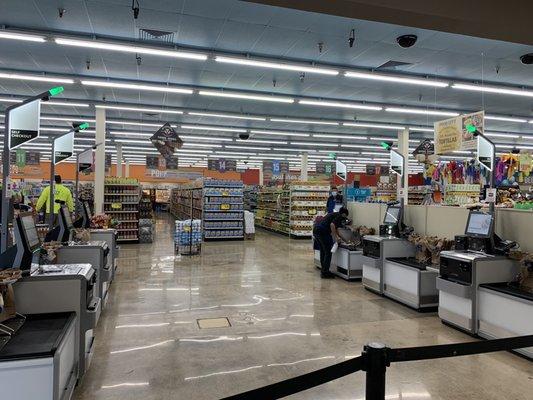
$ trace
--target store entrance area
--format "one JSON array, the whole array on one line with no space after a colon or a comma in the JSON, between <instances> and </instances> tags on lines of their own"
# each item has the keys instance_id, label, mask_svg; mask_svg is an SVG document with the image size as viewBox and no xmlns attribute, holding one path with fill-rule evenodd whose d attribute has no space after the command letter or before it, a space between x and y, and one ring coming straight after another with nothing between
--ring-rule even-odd
<instances>
[{"instance_id":1,"label":"store entrance area","mask_svg":"<svg viewBox=\"0 0 533 400\"><path fill-rule=\"evenodd\" d=\"M340 279L322 280L310 257L310 240L292 239L262 230L257 230L255 240L204 243L199 256L174 256L173 242L174 220L166 216L156 218L153 244L122 244L116 279L111 285L108 306L96 330L96 348L92 364L75 393L76 400L126 399L132 400L191 399L217 399L312 371L358 355L366 342L379 341L391 346L401 347L472 341L472 337L442 324L436 313L420 313L367 291L360 285ZM532 391L532 363L508 352L485 355L410 363L389 368L387 378L387 399L509 399L526 400ZM364 399L364 374L354 374L291 397L295 399ZM230 326L219 320L227 318Z\"/></svg>"}]
</instances>

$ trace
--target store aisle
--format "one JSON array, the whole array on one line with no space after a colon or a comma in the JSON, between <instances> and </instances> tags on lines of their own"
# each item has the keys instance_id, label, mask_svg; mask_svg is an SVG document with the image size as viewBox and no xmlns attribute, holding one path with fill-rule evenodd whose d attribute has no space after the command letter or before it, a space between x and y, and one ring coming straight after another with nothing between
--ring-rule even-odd
<instances>
[{"instance_id":1,"label":"store aisle","mask_svg":"<svg viewBox=\"0 0 533 400\"><path fill-rule=\"evenodd\" d=\"M108 308L104 311L97 329L96 353L90 369L76 393L76 400L103 399L151 400L156 399L215 399L277 381L335 363L359 354L363 345L373 339L393 346L409 346L468 341L473 339L444 325L434 314L419 314L391 301L366 292L359 283L348 283L340 279L322 280L312 263L309 241L297 241L259 231L254 242L211 242L204 245L201 256L182 258L173 256L172 223L169 219L157 219L155 244L122 246L118 275L112 286ZM502 353L489 355L395 365L388 370L388 399L505 399L526 400L533 390L533 364L514 355ZM364 399L363 374L359 373L292 397L296 399ZM199 329L197 319L228 317L231 327Z\"/></svg>"}]
</instances>

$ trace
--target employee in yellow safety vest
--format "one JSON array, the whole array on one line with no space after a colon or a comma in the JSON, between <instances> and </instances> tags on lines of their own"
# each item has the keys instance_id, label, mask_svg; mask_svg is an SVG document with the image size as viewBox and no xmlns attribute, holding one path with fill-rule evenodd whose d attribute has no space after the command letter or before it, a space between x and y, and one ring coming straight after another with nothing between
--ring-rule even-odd
<instances>
[{"instance_id":1,"label":"employee in yellow safety vest","mask_svg":"<svg viewBox=\"0 0 533 400\"><path fill-rule=\"evenodd\" d=\"M62 184L61 175L55 175L54 196L54 214L58 214L60 205L57 201L63 202L66 204L70 212L74 212L74 204L73 200L72 195L69 189ZM50 186L47 186L42 192L37 202L36 211L38 212L42 209L44 204L46 203L46 213L49 214L50 212Z\"/></svg>"}]
</instances>

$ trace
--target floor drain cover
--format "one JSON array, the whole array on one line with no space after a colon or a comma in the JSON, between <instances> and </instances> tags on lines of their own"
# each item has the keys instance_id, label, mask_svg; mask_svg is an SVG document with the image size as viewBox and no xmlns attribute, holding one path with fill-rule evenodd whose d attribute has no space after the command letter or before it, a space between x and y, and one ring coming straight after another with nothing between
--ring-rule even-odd
<instances>
[{"instance_id":1,"label":"floor drain cover","mask_svg":"<svg viewBox=\"0 0 533 400\"><path fill-rule=\"evenodd\" d=\"M228 318L227 317L224 317L220 318L215 318L197 319L197 322L200 329L218 328L231 327L231 325Z\"/></svg>"}]
</instances>

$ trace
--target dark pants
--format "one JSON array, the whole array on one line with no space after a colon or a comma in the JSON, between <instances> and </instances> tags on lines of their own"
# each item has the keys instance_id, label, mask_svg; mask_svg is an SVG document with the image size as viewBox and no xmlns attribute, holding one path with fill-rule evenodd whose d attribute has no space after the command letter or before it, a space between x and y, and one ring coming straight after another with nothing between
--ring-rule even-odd
<instances>
[{"instance_id":1,"label":"dark pants","mask_svg":"<svg viewBox=\"0 0 533 400\"><path fill-rule=\"evenodd\" d=\"M331 250L334 244L334 242L330 232L327 230L319 226L318 226L313 229L314 236L319 245L320 250L321 275L328 275L330 267L332 256Z\"/></svg>"}]
</instances>

